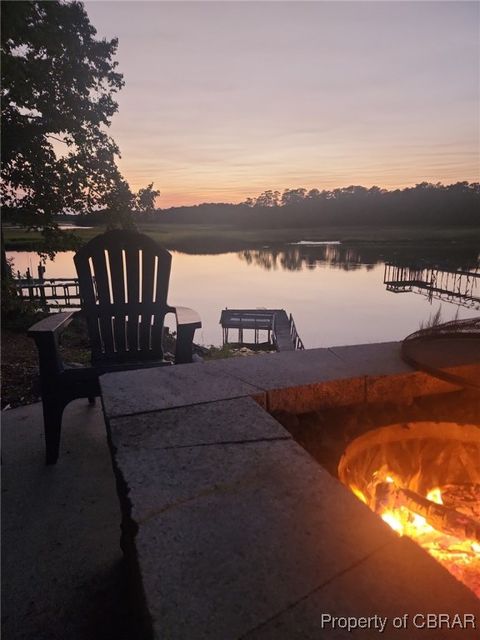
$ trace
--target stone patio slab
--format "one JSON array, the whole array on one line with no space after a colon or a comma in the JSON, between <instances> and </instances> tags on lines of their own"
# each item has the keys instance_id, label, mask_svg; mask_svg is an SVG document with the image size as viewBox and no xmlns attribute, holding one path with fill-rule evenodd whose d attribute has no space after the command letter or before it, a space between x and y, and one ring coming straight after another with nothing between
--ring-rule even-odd
<instances>
[{"instance_id":1,"label":"stone patio slab","mask_svg":"<svg viewBox=\"0 0 480 640\"><path fill-rule=\"evenodd\" d=\"M207 362L202 365L210 371L216 371L234 376L265 391L312 384L332 380L353 378L358 376L358 368L352 368L328 349L321 348L296 351L281 352L260 356L253 356L246 358L232 358Z\"/></svg>"},{"instance_id":2,"label":"stone patio slab","mask_svg":"<svg viewBox=\"0 0 480 640\"><path fill-rule=\"evenodd\" d=\"M387 342L383 343L379 343L345 346L338 346L330 347L329 351L340 359L346 366L350 367L352 371L365 376L379 375L396 375L401 374L410 373L414 370L402 360L400 351L401 347L401 342Z\"/></svg>"},{"instance_id":3,"label":"stone patio slab","mask_svg":"<svg viewBox=\"0 0 480 640\"><path fill-rule=\"evenodd\" d=\"M134 416L112 419L107 426L117 471L121 475L120 490L131 521L137 523L180 504L190 501L221 487L227 492L230 485L248 481L257 463L264 461L266 448L271 442L288 440L292 437L284 428L250 398L224 401ZM248 469L245 463L244 454L238 455L235 446L244 443L259 443L261 447L248 449Z\"/></svg>"},{"instance_id":4,"label":"stone patio slab","mask_svg":"<svg viewBox=\"0 0 480 640\"><path fill-rule=\"evenodd\" d=\"M300 413L318 410L326 407L363 402L365 398L365 383L359 367L346 364L328 349L314 349L302 351L286 352L246 358L232 358L227 360L204 363L210 368L239 378L244 381L248 381L264 390L267 396L267 410L272 411L282 410Z\"/></svg>"},{"instance_id":5,"label":"stone patio slab","mask_svg":"<svg viewBox=\"0 0 480 640\"><path fill-rule=\"evenodd\" d=\"M147 607L153 623L155 638L207 638L211 640L237 638L362 560L395 538L390 529L313 460L301 447L291 440L229 445L213 445L162 451L176 457L159 459L157 468L148 470L149 461L139 460L136 471L128 467L129 478L134 472L135 486L130 486L130 498L134 506L140 497L164 506L164 510L144 515L133 541ZM156 491L145 485L148 476ZM124 460L118 463L126 471Z\"/></svg>"},{"instance_id":6,"label":"stone patio slab","mask_svg":"<svg viewBox=\"0 0 480 640\"><path fill-rule=\"evenodd\" d=\"M423 640L431 637L437 640L471 640L478 636L480 616L480 602L466 587L455 581L447 571L414 543L406 538L398 538L393 542L381 548L349 570L338 576L291 607L244 636L245 640L367 640L378 638L397 638L401 640ZM426 614L450 614L452 622L454 614L475 616L476 630L470 625L465 628L426 628ZM334 617L351 617L355 618L372 617L370 629L355 629L350 631L336 627L326 617L322 625L322 614ZM374 616L386 618L385 628L381 632L380 621L375 622ZM394 618L402 617L402 628L394 629Z\"/></svg>"},{"instance_id":7,"label":"stone patio slab","mask_svg":"<svg viewBox=\"0 0 480 640\"><path fill-rule=\"evenodd\" d=\"M261 404L265 404L265 396L261 389L225 373L213 370L202 364L195 363L168 367L153 368L111 373L100 376L100 383L105 413L110 418L126 415L155 411L196 404L241 397L252 396Z\"/></svg>"},{"instance_id":8,"label":"stone patio slab","mask_svg":"<svg viewBox=\"0 0 480 640\"><path fill-rule=\"evenodd\" d=\"M401 342L382 343L336 347L330 347L331 351L345 362L353 370L365 376L365 402L386 402L404 400L419 396L456 391L458 387L422 372L414 370L411 366L404 362L401 356ZM449 363L444 357L442 367Z\"/></svg>"},{"instance_id":9,"label":"stone patio slab","mask_svg":"<svg viewBox=\"0 0 480 640\"><path fill-rule=\"evenodd\" d=\"M230 443L259 440L290 437L286 430L251 398L246 397L178 408L151 413L114 418L109 421L109 430L112 444L117 449L132 447L149 451L165 448L184 447L212 444Z\"/></svg>"}]
</instances>

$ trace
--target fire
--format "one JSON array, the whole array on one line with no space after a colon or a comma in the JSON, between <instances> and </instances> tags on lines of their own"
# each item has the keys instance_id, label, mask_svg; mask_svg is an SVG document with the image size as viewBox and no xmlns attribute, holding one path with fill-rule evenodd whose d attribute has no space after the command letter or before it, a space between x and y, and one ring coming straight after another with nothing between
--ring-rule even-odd
<instances>
[{"instance_id":1,"label":"fire","mask_svg":"<svg viewBox=\"0 0 480 640\"><path fill-rule=\"evenodd\" d=\"M480 457L480 428L476 425L460 425L456 423L430 423L424 422L393 425L368 432L352 441L343 454L338 470L340 479L368 506L375 512L400 536L408 536L420 545L480 598L480 469L477 462Z\"/></svg>"},{"instance_id":2,"label":"fire","mask_svg":"<svg viewBox=\"0 0 480 640\"><path fill-rule=\"evenodd\" d=\"M441 494L441 490L438 486L428 492L426 496L428 500L429 500L438 504L443 504L443 502Z\"/></svg>"},{"instance_id":3,"label":"fire","mask_svg":"<svg viewBox=\"0 0 480 640\"><path fill-rule=\"evenodd\" d=\"M381 514L381 518L395 531L401 535L403 535L404 531L404 526L401 520L394 511L385 511Z\"/></svg>"},{"instance_id":4,"label":"fire","mask_svg":"<svg viewBox=\"0 0 480 640\"><path fill-rule=\"evenodd\" d=\"M424 548L439 562L443 565L458 579L466 584L480 597L480 543L468 538L461 538L438 530L431 526L425 517L417 513L412 509L402 505L395 508L384 508L378 509L378 505L366 502L369 506L379 514L382 519L400 536L406 535L414 540ZM426 492L426 499L435 504L444 505L441 487L435 487ZM386 475L384 481L387 485L396 485L391 475ZM379 480L383 474L377 472L373 475Z\"/></svg>"}]
</instances>

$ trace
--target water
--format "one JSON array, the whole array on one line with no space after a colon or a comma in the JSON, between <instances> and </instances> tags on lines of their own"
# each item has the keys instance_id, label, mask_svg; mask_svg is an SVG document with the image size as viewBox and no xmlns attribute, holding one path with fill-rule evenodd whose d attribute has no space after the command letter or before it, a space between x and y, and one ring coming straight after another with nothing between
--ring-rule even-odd
<instances>
[{"instance_id":1,"label":"water","mask_svg":"<svg viewBox=\"0 0 480 640\"><path fill-rule=\"evenodd\" d=\"M222 308L283 308L294 317L298 332L306 348L399 340L416 330L440 309L442 321L479 315L479 308L468 308L415 293L394 293L387 291L384 281L384 261L393 259L409 265L420 257L438 261L438 255L429 255L426 249L402 246L386 249L349 247L336 244L316 246L305 243L295 246L290 245L216 254L187 253L172 251L172 269L168 301L172 305L188 306L198 311L204 327L196 332L195 341L201 344L221 344L222 338L219 320ZM442 263L453 269L478 270L478 250L454 247L440 249ZM73 252L65 252L57 255L54 261L47 261L45 277L74 277ZM38 255L32 252L8 252L8 256L14 258L16 268L23 273L28 266L35 277ZM480 296L478 287L474 295ZM173 321L166 322L173 328Z\"/></svg>"}]
</instances>

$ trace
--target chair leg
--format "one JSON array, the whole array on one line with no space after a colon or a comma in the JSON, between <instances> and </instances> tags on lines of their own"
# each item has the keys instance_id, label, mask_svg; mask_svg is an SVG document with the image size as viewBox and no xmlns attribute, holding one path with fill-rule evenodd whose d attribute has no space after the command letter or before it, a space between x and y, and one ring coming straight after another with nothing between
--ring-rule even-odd
<instances>
[{"instance_id":1,"label":"chair leg","mask_svg":"<svg viewBox=\"0 0 480 640\"><path fill-rule=\"evenodd\" d=\"M177 325L177 337L175 357L175 364L192 363L192 346L195 329L192 325Z\"/></svg>"},{"instance_id":2,"label":"chair leg","mask_svg":"<svg viewBox=\"0 0 480 640\"><path fill-rule=\"evenodd\" d=\"M44 427L46 450L46 465L52 465L58 461L63 411L64 411L65 404L60 400L52 398L43 400L43 405Z\"/></svg>"}]
</instances>

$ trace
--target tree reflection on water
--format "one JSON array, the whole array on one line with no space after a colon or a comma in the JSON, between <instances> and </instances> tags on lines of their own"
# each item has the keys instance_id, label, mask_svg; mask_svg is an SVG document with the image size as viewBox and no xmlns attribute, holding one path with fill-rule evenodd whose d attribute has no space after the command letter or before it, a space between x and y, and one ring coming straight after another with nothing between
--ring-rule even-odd
<instances>
[{"instance_id":1,"label":"tree reflection on water","mask_svg":"<svg viewBox=\"0 0 480 640\"><path fill-rule=\"evenodd\" d=\"M408 266L415 266L419 264L439 267L449 270L469 270L479 268L479 257L478 246L466 244L459 245L451 244L424 245L411 243L399 244L390 244L360 245L331 243L333 244L312 245L304 244L270 246L257 249L248 249L238 252L238 258L248 264L259 266L268 271L275 270L298 271L327 266L348 271L359 269L371 270L375 265L391 262Z\"/></svg>"}]
</instances>

